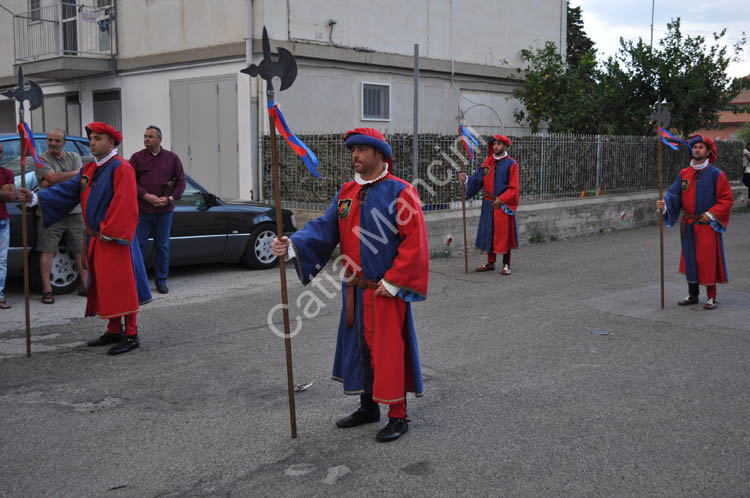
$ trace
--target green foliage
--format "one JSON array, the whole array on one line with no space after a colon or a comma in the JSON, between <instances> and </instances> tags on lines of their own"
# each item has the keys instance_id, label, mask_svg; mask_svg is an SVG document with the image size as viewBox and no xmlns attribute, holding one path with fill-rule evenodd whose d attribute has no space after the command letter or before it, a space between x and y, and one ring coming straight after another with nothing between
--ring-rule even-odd
<instances>
[{"instance_id":1,"label":"green foliage","mask_svg":"<svg viewBox=\"0 0 750 498\"><path fill-rule=\"evenodd\" d=\"M541 243L545 242L545 238L543 233L541 232L536 232L530 237L529 242L532 243Z\"/></svg>"},{"instance_id":2,"label":"green foliage","mask_svg":"<svg viewBox=\"0 0 750 498\"><path fill-rule=\"evenodd\" d=\"M526 121L536 133L545 122L551 132L568 133L632 135L651 135L657 126L649 120L655 102L666 100L672 116L671 128L686 136L697 129L717 126L720 112L728 107L745 82L728 78L726 70L731 58L720 41L726 32L716 33L711 45L701 36L684 36L678 18L667 24L668 31L657 47L650 47L640 39L636 42L621 40L617 55L597 64L593 48L581 55L577 63L565 62L553 42L547 42L543 48L522 50L521 54L526 63L526 78L514 94L526 107L515 111L517 121ZM745 37L732 48L736 57L744 49Z\"/></svg>"},{"instance_id":3,"label":"green foliage","mask_svg":"<svg viewBox=\"0 0 750 498\"><path fill-rule=\"evenodd\" d=\"M446 246L443 250L439 251L431 251L429 255L430 259L437 259L450 258L452 255L452 251L449 246Z\"/></svg>"},{"instance_id":4,"label":"green foliage","mask_svg":"<svg viewBox=\"0 0 750 498\"><path fill-rule=\"evenodd\" d=\"M571 8L569 0L567 3L567 20L566 43L566 60L569 67L577 67L581 59L595 51L593 42L584 31L581 7Z\"/></svg>"},{"instance_id":5,"label":"green foliage","mask_svg":"<svg viewBox=\"0 0 750 498\"><path fill-rule=\"evenodd\" d=\"M740 129L737 133L737 139L741 141L743 145L747 145L750 141L750 123L745 123Z\"/></svg>"}]
</instances>

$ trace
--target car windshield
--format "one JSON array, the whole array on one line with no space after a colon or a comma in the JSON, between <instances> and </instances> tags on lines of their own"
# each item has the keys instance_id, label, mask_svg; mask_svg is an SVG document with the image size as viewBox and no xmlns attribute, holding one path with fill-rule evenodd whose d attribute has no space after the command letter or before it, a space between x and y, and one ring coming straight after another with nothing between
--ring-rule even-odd
<instances>
[{"instance_id":1,"label":"car windshield","mask_svg":"<svg viewBox=\"0 0 750 498\"><path fill-rule=\"evenodd\" d=\"M3 148L3 156L0 160L0 165L8 168L16 175L20 175L20 140L16 138L1 141ZM89 146L84 139L78 139L68 138L65 145L64 150L76 153L80 155L84 163L91 161L91 154ZM47 151L46 137L36 137L34 141L37 153L41 154ZM27 159L26 164L27 168L33 165L33 160Z\"/></svg>"}]
</instances>

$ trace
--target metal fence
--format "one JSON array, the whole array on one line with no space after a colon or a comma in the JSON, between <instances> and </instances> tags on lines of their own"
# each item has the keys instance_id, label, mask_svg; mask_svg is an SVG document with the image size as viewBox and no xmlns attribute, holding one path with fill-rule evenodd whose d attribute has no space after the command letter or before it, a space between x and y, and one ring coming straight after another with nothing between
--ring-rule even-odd
<instances>
[{"instance_id":1,"label":"metal fence","mask_svg":"<svg viewBox=\"0 0 750 498\"><path fill-rule=\"evenodd\" d=\"M14 36L14 54L16 63L52 57L67 56L112 56L116 36L114 7L107 2L97 2L97 5L86 5L73 1L57 0L50 5L43 6L13 16Z\"/></svg>"},{"instance_id":2,"label":"metal fence","mask_svg":"<svg viewBox=\"0 0 750 498\"><path fill-rule=\"evenodd\" d=\"M657 164L658 142L655 137L585 135L530 135L510 137L513 144L509 151L520 167L521 198L525 200L545 200L644 191L658 188L658 171ZM419 135L419 155L418 178L413 178L412 159L412 136L404 132L385 136L393 149L394 174L416 185L426 210L460 208L461 192L456 173L463 167L470 171L476 170L487 155L486 137L478 137L481 147L475 163L471 165L462 144L456 136L427 133ZM279 156L283 202L286 207L319 210L325 209L342 184L353 177L350 152L345 147L342 133L299 136L319 158L321 179L312 176L302 162L283 140L279 139ZM742 144L737 141L717 141L719 157L716 165L726 173L730 181L739 180L742 173ZM677 152L663 145L664 188L669 188L678 172L689 163L688 150L682 146ZM262 183L264 200L269 203L273 196L270 145L270 139L265 137Z\"/></svg>"}]
</instances>

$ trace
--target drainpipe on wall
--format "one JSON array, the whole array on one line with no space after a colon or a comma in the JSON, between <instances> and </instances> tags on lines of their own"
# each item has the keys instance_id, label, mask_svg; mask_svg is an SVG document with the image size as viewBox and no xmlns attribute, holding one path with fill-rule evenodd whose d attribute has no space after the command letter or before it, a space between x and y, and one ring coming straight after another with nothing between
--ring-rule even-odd
<instances>
[{"instance_id":1,"label":"drainpipe on wall","mask_svg":"<svg viewBox=\"0 0 750 498\"><path fill-rule=\"evenodd\" d=\"M250 134L251 138L250 149L251 173L251 182L250 186L252 200L258 200L262 199L261 184L262 173L259 140L259 99L253 95L253 79L251 77L249 87L250 117ZM253 63L253 0L246 0L246 36L245 40L246 64L249 65Z\"/></svg>"}]
</instances>

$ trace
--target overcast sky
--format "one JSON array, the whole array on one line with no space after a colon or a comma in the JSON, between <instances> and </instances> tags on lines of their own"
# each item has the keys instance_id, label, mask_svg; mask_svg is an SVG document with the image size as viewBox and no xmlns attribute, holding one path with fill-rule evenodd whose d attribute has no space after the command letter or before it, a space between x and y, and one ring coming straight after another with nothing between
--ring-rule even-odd
<instances>
[{"instance_id":1,"label":"overcast sky","mask_svg":"<svg viewBox=\"0 0 750 498\"><path fill-rule=\"evenodd\" d=\"M724 0L708 2L688 2L673 0L655 0L654 17L654 45L665 35L667 21L677 17L681 18L683 35L701 35L712 42L714 32L719 32L724 28L728 28L724 39L730 46L742 38L743 29L750 38L750 3L745 0ZM620 37L636 41L640 36L647 44L650 39L650 30L652 7L652 0L627 0L620 2L616 0L570 0L571 7L581 6L583 15L584 30L595 44L599 58L615 54L618 50ZM743 55L743 60L739 63L731 63L728 69L729 75L736 77L750 74L750 48L745 44Z\"/></svg>"}]
</instances>

